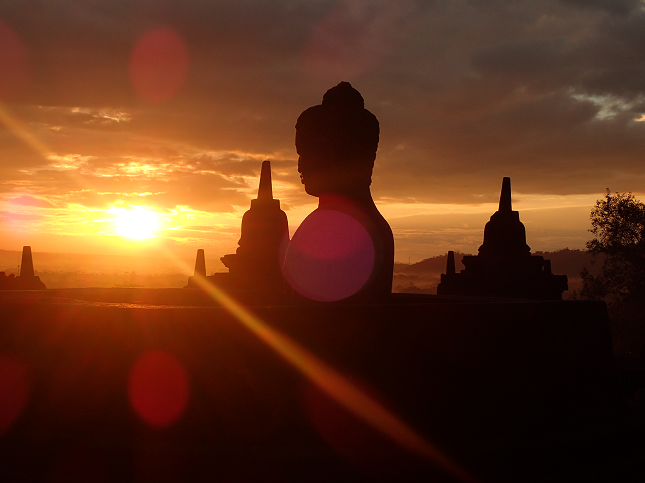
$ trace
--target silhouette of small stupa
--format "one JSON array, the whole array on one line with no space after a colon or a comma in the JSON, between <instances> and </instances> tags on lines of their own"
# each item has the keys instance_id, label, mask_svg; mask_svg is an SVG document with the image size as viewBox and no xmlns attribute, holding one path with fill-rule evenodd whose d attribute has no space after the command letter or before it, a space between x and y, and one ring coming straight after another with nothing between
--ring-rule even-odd
<instances>
[{"instance_id":1,"label":"silhouette of small stupa","mask_svg":"<svg viewBox=\"0 0 645 483\"><path fill-rule=\"evenodd\" d=\"M188 278L188 283L185 288L198 288L199 284L196 283L195 278L197 277L201 277L204 279L209 279L206 275L205 258L204 249L198 249L197 252L195 266L194 271L194 275Z\"/></svg>"},{"instance_id":2,"label":"silhouette of small stupa","mask_svg":"<svg viewBox=\"0 0 645 483\"><path fill-rule=\"evenodd\" d=\"M24 246L23 248L20 269L20 274L17 278L12 274L6 276L5 272L0 272L0 289L9 290L42 290L46 289L45 284L41 281L39 277L35 275L33 264L32 254L30 246Z\"/></svg>"},{"instance_id":3,"label":"silhouette of small stupa","mask_svg":"<svg viewBox=\"0 0 645 483\"><path fill-rule=\"evenodd\" d=\"M566 275L552 275L550 261L540 256L532 256L526 241L525 227L519 218L519 212L512 210L510 178L504 177L503 181L498 211L492 215L484 230L484 239L477 256L464 256L462 262L466 268L459 273L455 271L454 252L449 252L446 273L441 275L441 282L436 290L438 295L492 296L550 300L558 300L562 298L562 294L568 287Z\"/></svg>"}]
</instances>

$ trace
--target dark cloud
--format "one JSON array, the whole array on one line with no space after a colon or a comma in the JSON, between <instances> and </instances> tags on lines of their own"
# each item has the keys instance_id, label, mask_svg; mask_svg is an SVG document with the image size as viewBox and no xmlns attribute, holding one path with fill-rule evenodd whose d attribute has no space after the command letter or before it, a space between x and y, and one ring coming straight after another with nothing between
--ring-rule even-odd
<instances>
[{"instance_id":1,"label":"dark cloud","mask_svg":"<svg viewBox=\"0 0 645 483\"><path fill-rule=\"evenodd\" d=\"M382 136L374 176L374 193L381 201L477 203L495 198L501 176L513 176L526 192L548 194L601 193L608 183L624 190L645 191L645 174L641 160L645 147L645 122L636 122L645 112L645 12L642 2L634 0L447 1L373 1L352 0L304 2L282 1L99 1L82 3L62 1L39 3L7 1L0 8L0 17L12 28L29 53L32 87L9 102L12 111L58 156L69 160L70 168L40 169L54 163L2 132L2 190L17 191L21 184L12 180L29 181L38 196L58 196L102 206L119 197L127 201L144 192L153 193L140 198L167 208L181 204L205 210L226 211L245 205L256 186L244 180L257 176L262 159L274 159L274 179L288 188L287 205L294 206L311 200L294 192L300 188L295 170L294 122L302 110L321 101L324 91L340 80L350 80L364 95L367 107L380 119ZM133 47L144 32L160 26L170 27L185 40L190 56L188 77L175 99L153 105L137 97L129 81L128 64ZM156 168L147 175L127 170L146 163Z\"/></svg>"},{"instance_id":2,"label":"dark cloud","mask_svg":"<svg viewBox=\"0 0 645 483\"><path fill-rule=\"evenodd\" d=\"M642 2L639 0L561 0L561 3L575 6L581 9L597 9L604 10L613 14L620 15L625 15L630 13L639 7L642 7Z\"/></svg>"}]
</instances>

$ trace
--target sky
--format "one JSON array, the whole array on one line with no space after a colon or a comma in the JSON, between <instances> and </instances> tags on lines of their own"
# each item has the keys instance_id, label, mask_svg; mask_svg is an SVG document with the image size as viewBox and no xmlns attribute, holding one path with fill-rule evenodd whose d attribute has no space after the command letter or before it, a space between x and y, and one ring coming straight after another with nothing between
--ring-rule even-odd
<instances>
[{"instance_id":1,"label":"sky","mask_svg":"<svg viewBox=\"0 0 645 483\"><path fill-rule=\"evenodd\" d=\"M0 5L0 249L15 250L29 244L35 252L192 256L199 247L215 258L235 251L242 217L256 193L262 160L272 161L274 197L281 199L292 232L317 203L300 185L294 142L296 118L305 109L321 102L324 92L341 81L348 81L363 94L366 107L380 120L381 136L373 177L372 195L394 231L397 262L413 262L451 250L475 253L482 240L484 224L496 209L503 176L512 177L513 203L527 229L527 240L533 251L585 247L591 208L606 190L645 194L645 3L641 0L420 1L406 0L207 1L203 0L4 0Z\"/></svg>"}]
</instances>

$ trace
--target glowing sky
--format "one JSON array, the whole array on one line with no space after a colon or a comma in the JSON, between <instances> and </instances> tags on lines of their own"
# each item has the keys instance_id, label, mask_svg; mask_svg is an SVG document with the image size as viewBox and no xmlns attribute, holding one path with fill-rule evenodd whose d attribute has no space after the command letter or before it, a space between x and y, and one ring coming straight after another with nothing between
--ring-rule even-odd
<instances>
[{"instance_id":1,"label":"glowing sky","mask_svg":"<svg viewBox=\"0 0 645 483\"><path fill-rule=\"evenodd\" d=\"M201 248L221 255L235 251L241 216L255 195L261 160L272 160L275 197L280 198L293 230L315 206L315 199L304 194L296 169L294 123L301 110L320 102L325 90L345 79L364 95L366 105L381 121L381 139L373 180L373 196L394 230L398 261L418 260L454 249L474 253L481 242L484 224L495 210L503 175L512 177L514 198L533 250L584 247L590 207L606 190L645 193L645 3L641 0L423 1L404 0L202 1L129 0L47 1L4 0L0 7L0 249L15 250L29 243L35 251L99 253L170 250L185 255ZM124 238L121 215L132 210L151 214L155 238Z\"/></svg>"}]
</instances>

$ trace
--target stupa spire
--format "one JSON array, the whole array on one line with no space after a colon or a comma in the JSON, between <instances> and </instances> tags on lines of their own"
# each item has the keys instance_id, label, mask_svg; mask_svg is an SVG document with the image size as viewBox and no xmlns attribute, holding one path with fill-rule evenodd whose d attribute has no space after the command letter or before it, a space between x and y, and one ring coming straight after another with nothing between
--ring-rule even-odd
<instances>
[{"instance_id":1,"label":"stupa spire","mask_svg":"<svg viewBox=\"0 0 645 483\"><path fill-rule=\"evenodd\" d=\"M511 181L510 177L504 177L503 179L498 212L512 212L511 189Z\"/></svg>"},{"instance_id":2,"label":"stupa spire","mask_svg":"<svg viewBox=\"0 0 645 483\"><path fill-rule=\"evenodd\" d=\"M454 251L448 251L447 259L446 274L450 275L454 275L456 272L454 253Z\"/></svg>"},{"instance_id":3,"label":"stupa spire","mask_svg":"<svg viewBox=\"0 0 645 483\"><path fill-rule=\"evenodd\" d=\"M35 275L33 266L33 262L31 248L30 246L23 246L22 257L20 269L20 277L34 277Z\"/></svg>"},{"instance_id":4,"label":"stupa spire","mask_svg":"<svg viewBox=\"0 0 645 483\"><path fill-rule=\"evenodd\" d=\"M196 259L194 272L194 276L199 276L206 277L205 258L204 249L198 249Z\"/></svg>"},{"instance_id":5,"label":"stupa spire","mask_svg":"<svg viewBox=\"0 0 645 483\"><path fill-rule=\"evenodd\" d=\"M265 201L269 200L273 200L272 187L271 172L271 168L270 161L266 160L262 162L261 172L258 193L257 199Z\"/></svg>"}]
</instances>

